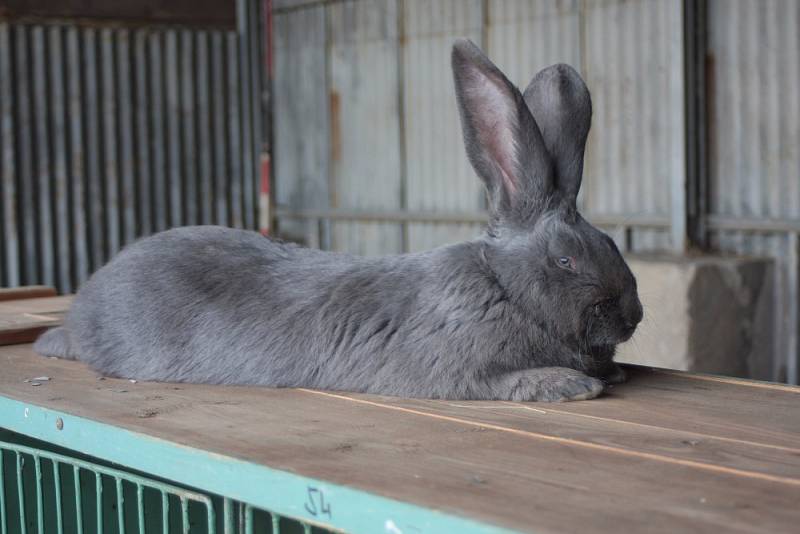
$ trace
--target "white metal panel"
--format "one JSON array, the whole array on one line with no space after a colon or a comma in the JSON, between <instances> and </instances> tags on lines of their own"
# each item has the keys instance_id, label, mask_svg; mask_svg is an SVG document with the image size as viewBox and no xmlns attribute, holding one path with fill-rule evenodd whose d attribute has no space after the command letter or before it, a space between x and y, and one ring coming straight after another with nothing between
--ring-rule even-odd
<instances>
[{"instance_id":1,"label":"white metal panel","mask_svg":"<svg viewBox=\"0 0 800 534\"><path fill-rule=\"evenodd\" d=\"M450 55L453 42L457 37L467 37L480 44L482 29L482 4L476 0L406 0L404 14L405 40L406 44L403 52L406 162L407 176L407 207L412 210L446 211L474 211L485 206L483 186L468 163L463 145L450 65ZM473 237L481 230L477 225L442 225L415 223L409 225L409 246L411 250L420 250Z\"/></svg>"},{"instance_id":2,"label":"white metal panel","mask_svg":"<svg viewBox=\"0 0 800 534\"><path fill-rule=\"evenodd\" d=\"M329 63L330 75L329 85L330 135L331 207L366 210L386 209L395 210L401 207L402 179L399 102L399 56L397 0L368 0L357 2L334 3L329 7L328 16L330 35ZM400 252L402 248L402 232L399 224L356 222L337 222L332 224L332 248L364 255L375 255Z\"/></svg>"},{"instance_id":3,"label":"white metal panel","mask_svg":"<svg viewBox=\"0 0 800 534\"><path fill-rule=\"evenodd\" d=\"M297 209L306 208L327 208L329 204L328 164L330 151L328 135L330 129L326 77L327 70L325 6L319 6L275 14L273 25L274 29L275 65L273 121L274 141L274 163L277 182L275 194L277 203ZM293 221L281 221L280 230L288 236L307 236L307 225Z\"/></svg>"},{"instance_id":4,"label":"white metal panel","mask_svg":"<svg viewBox=\"0 0 800 534\"><path fill-rule=\"evenodd\" d=\"M729 217L764 218L800 218L800 93L797 89L800 84L800 3L793 0L741 0L735 1L711 0L708 4L708 82L710 205L712 214ZM796 236L766 236L727 231L717 234L713 245L724 251L771 256L776 259L775 282L775 333L777 356L772 379L797 381L798 282L797 241Z\"/></svg>"}]
</instances>

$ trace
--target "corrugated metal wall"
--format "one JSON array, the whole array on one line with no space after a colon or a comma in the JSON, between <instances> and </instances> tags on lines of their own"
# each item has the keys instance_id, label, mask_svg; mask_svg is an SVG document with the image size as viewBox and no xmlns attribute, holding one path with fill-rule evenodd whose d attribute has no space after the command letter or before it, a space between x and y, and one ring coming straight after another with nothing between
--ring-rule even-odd
<instances>
[{"instance_id":1,"label":"corrugated metal wall","mask_svg":"<svg viewBox=\"0 0 800 534\"><path fill-rule=\"evenodd\" d=\"M138 237L178 225L211 223L256 229L257 222L256 155L260 150L261 134L258 119L260 69L250 40L258 22L258 2L240 2L240 13L251 12L236 31L165 28L137 28L0 22L0 195L0 236L0 285L45 284L70 292L120 248Z\"/></svg>"},{"instance_id":2,"label":"corrugated metal wall","mask_svg":"<svg viewBox=\"0 0 800 534\"><path fill-rule=\"evenodd\" d=\"M718 226L756 227L758 221L791 221L800 230L800 90L800 3L794 0L713 0L708 3L708 81L710 212ZM726 251L776 258L775 302L776 306L775 337L778 353L773 374L776 379L797 382L798 320L798 231L777 230L778 226L791 227L788 223L772 224L774 230L764 231L718 229L712 235L715 248ZM723 224L727 220L735 224Z\"/></svg>"},{"instance_id":3,"label":"corrugated metal wall","mask_svg":"<svg viewBox=\"0 0 800 534\"><path fill-rule=\"evenodd\" d=\"M312 209L407 210L414 212L470 213L470 220L485 207L482 188L465 158L455 101L449 59L450 49L456 37L467 37L480 44L513 81L524 88L537 70L557 62L568 62L582 71L593 94L596 112L589 142L583 198L585 212L602 216L650 216L668 221L663 230L637 228L630 244L635 249L670 248L671 184L684 178L682 31L682 3L674 0L608 0L587 2L576 0L370 0L308 2L299 0L276 2L277 58L275 112L277 202L284 212ZM337 250L373 254L425 249L476 235L482 224L413 222L407 224L366 222L334 222L332 231L314 221L303 223L287 218L281 224L288 233ZM623 94L636 94L636 100L623 99Z\"/></svg>"}]
</instances>

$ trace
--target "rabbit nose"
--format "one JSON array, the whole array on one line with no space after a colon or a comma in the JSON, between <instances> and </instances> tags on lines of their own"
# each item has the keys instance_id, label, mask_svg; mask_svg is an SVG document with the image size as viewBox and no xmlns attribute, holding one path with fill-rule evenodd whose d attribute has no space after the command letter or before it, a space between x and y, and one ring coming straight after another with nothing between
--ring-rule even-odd
<instances>
[{"instance_id":1,"label":"rabbit nose","mask_svg":"<svg viewBox=\"0 0 800 534\"><path fill-rule=\"evenodd\" d=\"M635 307L633 311L633 315L626 321L626 327L630 329L634 328L642 321L643 317L643 308L641 304L637 299Z\"/></svg>"}]
</instances>

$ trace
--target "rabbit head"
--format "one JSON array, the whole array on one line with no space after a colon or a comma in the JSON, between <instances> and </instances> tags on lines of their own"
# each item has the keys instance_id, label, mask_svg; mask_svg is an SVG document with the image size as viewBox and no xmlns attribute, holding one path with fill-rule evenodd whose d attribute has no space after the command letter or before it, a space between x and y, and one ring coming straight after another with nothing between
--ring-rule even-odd
<instances>
[{"instance_id":1,"label":"rabbit head","mask_svg":"<svg viewBox=\"0 0 800 534\"><path fill-rule=\"evenodd\" d=\"M485 260L511 301L525 311L527 317L566 345L582 354L602 356L613 355L614 346L630 338L643 316L635 279L612 239L591 225L578 213L576 202L582 178L584 150L591 121L591 101L588 89L577 72L565 64L548 67L534 77L523 95L471 41L460 40L453 46L452 61L456 92L467 154L473 167L486 186L491 217L483 251Z\"/></svg>"}]
</instances>

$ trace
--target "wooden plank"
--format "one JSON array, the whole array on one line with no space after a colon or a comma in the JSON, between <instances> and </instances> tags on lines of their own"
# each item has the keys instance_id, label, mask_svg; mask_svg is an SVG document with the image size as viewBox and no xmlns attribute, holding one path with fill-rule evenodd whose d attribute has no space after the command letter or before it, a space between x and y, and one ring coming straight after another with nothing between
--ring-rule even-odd
<instances>
[{"instance_id":1,"label":"wooden plank","mask_svg":"<svg viewBox=\"0 0 800 534\"><path fill-rule=\"evenodd\" d=\"M7 313L15 313L22 314L26 313L43 314L64 313L68 310L73 298L72 296L54 296L52 297L46 297L0 302L0 312Z\"/></svg>"},{"instance_id":2,"label":"wooden plank","mask_svg":"<svg viewBox=\"0 0 800 534\"><path fill-rule=\"evenodd\" d=\"M20 287L4 288L0 287L0 302L32 298L56 296L56 291L53 287L45 286L24 286Z\"/></svg>"},{"instance_id":3,"label":"wooden plank","mask_svg":"<svg viewBox=\"0 0 800 534\"><path fill-rule=\"evenodd\" d=\"M42 333L49 328L57 325L61 323L63 319L60 314L46 315L40 315L29 313L8 312L0 311L0 346L5 345L13 345L33 342Z\"/></svg>"},{"instance_id":4,"label":"wooden plank","mask_svg":"<svg viewBox=\"0 0 800 534\"><path fill-rule=\"evenodd\" d=\"M591 401L564 405L416 400L298 390L143 383L111 379L101 381L81 363L39 358L25 344L0 349L0 395L99 421L181 444L519 530L555 532L704 531L722 528L755 532L791 532L799 519L796 504L800 498L800 414L796 408L800 389L759 387L647 370L634 370L631 383L615 387L610 395ZM36 388L23 380L44 374L52 379ZM633 421L649 412L647 421ZM701 421L707 428L697 428L694 420Z\"/></svg>"}]
</instances>

